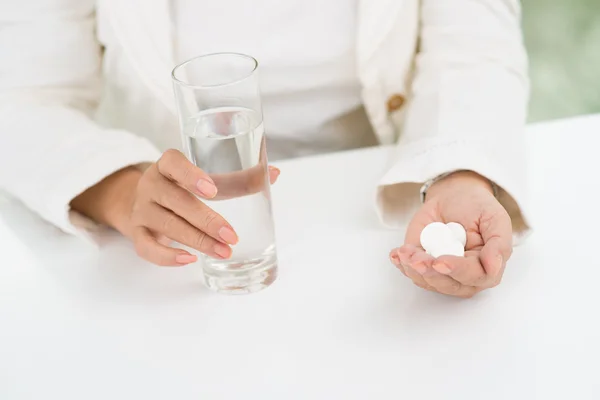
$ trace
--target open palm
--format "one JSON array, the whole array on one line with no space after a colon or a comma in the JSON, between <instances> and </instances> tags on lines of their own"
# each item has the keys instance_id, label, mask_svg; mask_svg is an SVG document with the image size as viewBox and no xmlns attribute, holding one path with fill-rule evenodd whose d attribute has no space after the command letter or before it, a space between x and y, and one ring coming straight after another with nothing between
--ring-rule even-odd
<instances>
[{"instance_id":1,"label":"open palm","mask_svg":"<svg viewBox=\"0 0 600 400\"><path fill-rule=\"evenodd\" d=\"M426 201L415 215L407 228L404 245L397 249L392 250L390 256L395 265L417 285L425 289L460 297L470 297L484 289L493 287L500 283L506 263L512 252L512 229L510 217L506 211L493 195L488 183L471 173L465 175L452 176L431 187ZM457 222L464 226L467 232L465 257L442 256L437 259L426 253L420 244L420 235L423 228L433 222Z\"/></svg>"}]
</instances>

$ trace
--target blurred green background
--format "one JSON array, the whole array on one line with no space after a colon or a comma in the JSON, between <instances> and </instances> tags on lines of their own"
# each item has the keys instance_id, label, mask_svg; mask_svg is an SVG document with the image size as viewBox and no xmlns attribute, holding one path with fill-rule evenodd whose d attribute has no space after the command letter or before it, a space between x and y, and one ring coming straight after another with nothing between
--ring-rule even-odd
<instances>
[{"instance_id":1,"label":"blurred green background","mask_svg":"<svg viewBox=\"0 0 600 400\"><path fill-rule=\"evenodd\" d=\"M522 0L523 12L523 24L526 43L530 57L530 67L532 83L532 96L530 108L530 121L536 121L560 118L583 114L600 113L600 0Z\"/></svg>"}]
</instances>

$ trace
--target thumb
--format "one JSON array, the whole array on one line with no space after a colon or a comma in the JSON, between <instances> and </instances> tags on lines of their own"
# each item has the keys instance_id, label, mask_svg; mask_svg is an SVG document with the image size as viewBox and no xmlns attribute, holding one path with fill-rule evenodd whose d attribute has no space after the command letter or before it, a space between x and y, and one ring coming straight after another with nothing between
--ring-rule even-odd
<instances>
[{"instance_id":1,"label":"thumb","mask_svg":"<svg viewBox=\"0 0 600 400\"><path fill-rule=\"evenodd\" d=\"M484 242L480 255L480 260L487 274L493 276L497 276L502 270L506 262L512 254L512 226L510 218L506 212L504 212L493 216L483 223L480 223L480 233Z\"/></svg>"},{"instance_id":2,"label":"thumb","mask_svg":"<svg viewBox=\"0 0 600 400\"><path fill-rule=\"evenodd\" d=\"M507 261L510 257L512 252L512 247L507 247L503 238L498 237L494 237L484 245L479 255L481 263L485 271L488 276L497 276L501 274Z\"/></svg>"}]
</instances>

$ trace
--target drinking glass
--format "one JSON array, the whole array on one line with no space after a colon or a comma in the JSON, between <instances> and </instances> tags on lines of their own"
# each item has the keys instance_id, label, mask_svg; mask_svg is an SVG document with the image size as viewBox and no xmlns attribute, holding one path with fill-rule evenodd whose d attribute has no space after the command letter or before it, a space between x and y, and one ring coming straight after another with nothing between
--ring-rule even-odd
<instances>
[{"instance_id":1,"label":"drinking glass","mask_svg":"<svg viewBox=\"0 0 600 400\"><path fill-rule=\"evenodd\" d=\"M269 286L277 277L277 261L262 110L258 79L258 63L253 57L234 53L220 53L199 56L174 67L172 77L177 106L184 152L190 161L210 175L218 189L217 197L210 201L202 200L230 223L238 235L239 241L233 248L231 259L217 259L202 255L203 271L206 285L214 291L232 293L251 293Z\"/></svg>"}]
</instances>

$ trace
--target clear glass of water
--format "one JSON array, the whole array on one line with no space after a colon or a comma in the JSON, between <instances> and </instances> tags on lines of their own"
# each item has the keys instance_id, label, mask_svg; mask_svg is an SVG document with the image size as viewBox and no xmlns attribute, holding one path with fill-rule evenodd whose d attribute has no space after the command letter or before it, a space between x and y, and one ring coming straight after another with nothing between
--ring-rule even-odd
<instances>
[{"instance_id":1,"label":"clear glass of water","mask_svg":"<svg viewBox=\"0 0 600 400\"><path fill-rule=\"evenodd\" d=\"M232 258L225 260L202 256L204 278L208 287L218 292L235 293L251 293L269 286L277 277L277 261L271 204L270 187L258 76L258 62L252 57L234 53L219 53L196 57L175 67L172 76L180 123L184 151L189 160L211 176L218 189L218 196L212 201L203 200L230 223L238 235L239 241L233 248Z\"/></svg>"}]
</instances>

